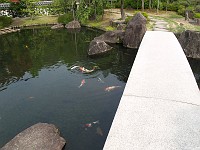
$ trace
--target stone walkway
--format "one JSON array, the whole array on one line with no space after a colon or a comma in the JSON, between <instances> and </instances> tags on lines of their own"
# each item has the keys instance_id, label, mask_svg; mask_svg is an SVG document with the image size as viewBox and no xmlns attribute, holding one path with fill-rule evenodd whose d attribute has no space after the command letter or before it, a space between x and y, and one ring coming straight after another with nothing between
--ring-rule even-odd
<instances>
[{"instance_id":1,"label":"stone walkway","mask_svg":"<svg viewBox=\"0 0 200 150\"><path fill-rule=\"evenodd\" d=\"M168 23L166 21L162 20L160 20L151 18L150 17L151 21L155 22L155 24L153 30L154 31L163 31L168 32L169 30L167 28Z\"/></svg>"}]
</instances>

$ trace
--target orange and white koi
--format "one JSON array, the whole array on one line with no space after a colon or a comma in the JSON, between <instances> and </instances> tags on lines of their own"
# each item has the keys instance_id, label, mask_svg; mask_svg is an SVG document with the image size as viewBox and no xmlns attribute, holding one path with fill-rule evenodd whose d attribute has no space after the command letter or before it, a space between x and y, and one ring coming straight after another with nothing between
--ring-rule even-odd
<instances>
[{"instance_id":1,"label":"orange and white koi","mask_svg":"<svg viewBox=\"0 0 200 150\"><path fill-rule=\"evenodd\" d=\"M92 123L88 123L84 125L84 127L89 128L93 127L92 126Z\"/></svg>"},{"instance_id":2,"label":"orange and white koi","mask_svg":"<svg viewBox=\"0 0 200 150\"><path fill-rule=\"evenodd\" d=\"M98 69L98 66L94 66L93 69L90 70L85 68L86 67L79 67L80 70L84 73L89 73L93 72L97 67Z\"/></svg>"},{"instance_id":3,"label":"orange and white koi","mask_svg":"<svg viewBox=\"0 0 200 150\"><path fill-rule=\"evenodd\" d=\"M93 125L98 124L100 123L98 119L97 121L96 121L89 123L83 125L84 128L91 128Z\"/></svg>"},{"instance_id":4,"label":"orange and white koi","mask_svg":"<svg viewBox=\"0 0 200 150\"><path fill-rule=\"evenodd\" d=\"M105 91L109 92L117 88L120 88L122 86L109 86L111 87L107 87L106 86Z\"/></svg>"},{"instance_id":5,"label":"orange and white koi","mask_svg":"<svg viewBox=\"0 0 200 150\"><path fill-rule=\"evenodd\" d=\"M78 87L80 88L86 83L84 78L81 82L81 83Z\"/></svg>"}]
</instances>

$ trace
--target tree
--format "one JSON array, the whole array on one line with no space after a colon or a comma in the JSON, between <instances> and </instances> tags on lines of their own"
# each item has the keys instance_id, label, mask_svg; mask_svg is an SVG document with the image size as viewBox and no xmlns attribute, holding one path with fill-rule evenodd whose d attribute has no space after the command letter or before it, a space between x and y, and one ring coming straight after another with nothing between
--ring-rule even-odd
<instances>
[{"instance_id":1,"label":"tree","mask_svg":"<svg viewBox=\"0 0 200 150\"><path fill-rule=\"evenodd\" d=\"M142 0L142 11L144 11L144 0Z\"/></svg>"},{"instance_id":2,"label":"tree","mask_svg":"<svg viewBox=\"0 0 200 150\"><path fill-rule=\"evenodd\" d=\"M124 7L124 0L121 0L121 10L120 8L121 12L121 19L124 20L125 20L125 16Z\"/></svg>"},{"instance_id":3,"label":"tree","mask_svg":"<svg viewBox=\"0 0 200 150\"><path fill-rule=\"evenodd\" d=\"M11 1L8 0L0 0L0 3L7 3Z\"/></svg>"},{"instance_id":4,"label":"tree","mask_svg":"<svg viewBox=\"0 0 200 150\"><path fill-rule=\"evenodd\" d=\"M160 0L157 0L157 13L158 15L159 7Z\"/></svg>"},{"instance_id":5,"label":"tree","mask_svg":"<svg viewBox=\"0 0 200 150\"><path fill-rule=\"evenodd\" d=\"M34 18L38 13L36 9L35 10L36 6L36 2L40 1L38 0L24 0L25 2L26 7L25 12L29 14L31 18L32 21Z\"/></svg>"},{"instance_id":6,"label":"tree","mask_svg":"<svg viewBox=\"0 0 200 150\"><path fill-rule=\"evenodd\" d=\"M149 0L149 8L151 11L151 7L152 3L151 5L152 1L153 0Z\"/></svg>"}]
</instances>

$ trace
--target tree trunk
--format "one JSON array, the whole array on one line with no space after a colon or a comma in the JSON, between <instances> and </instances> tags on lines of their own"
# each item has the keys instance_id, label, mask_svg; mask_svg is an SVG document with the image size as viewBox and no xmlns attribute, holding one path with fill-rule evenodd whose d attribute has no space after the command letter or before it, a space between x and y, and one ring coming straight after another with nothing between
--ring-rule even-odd
<instances>
[{"instance_id":1,"label":"tree trunk","mask_svg":"<svg viewBox=\"0 0 200 150\"><path fill-rule=\"evenodd\" d=\"M74 8L74 4L72 0L72 10L73 16L73 20L75 20L75 15Z\"/></svg>"},{"instance_id":2,"label":"tree trunk","mask_svg":"<svg viewBox=\"0 0 200 150\"><path fill-rule=\"evenodd\" d=\"M167 0L166 7L166 11L167 13L168 9L169 0Z\"/></svg>"},{"instance_id":3,"label":"tree trunk","mask_svg":"<svg viewBox=\"0 0 200 150\"><path fill-rule=\"evenodd\" d=\"M153 1L149 0L149 8L151 11L151 2Z\"/></svg>"},{"instance_id":4,"label":"tree trunk","mask_svg":"<svg viewBox=\"0 0 200 150\"><path fill-rule=\"evenodd\" d=\"M96 11L96 5L97 5L95 0L94 4L95 2L95 8L94 17L96 21L97 12Z\"/></svg>"},{"instance_id":5,"label":"tree trunk","mask_svg":"<svg viewBox=\"0 0 200 150\"><path fill-rule=\"evenodd\" d=\"M124 20L125 20L125 16L124 7L124 0L121 0L121 10L120 8L121 12L121 19Z\"/></svg>"},{"instance_id":6,"label":"tree trunk","mask_svg":"<svg viewBox=\"0 0 200 150\"><path fill-rule=\"evenodd\" d=\"M159 7L159 0L157 0L157 13L158 15Z\"/></svg>"},{"instance_id":7,"label":"tree trunk","mask_svg":"<svg viewBox=\"0 0 200 150\"><path fill-rule=\"evenodd\" d=\"M144 10L144 0L142 0L142 13Z\"/></svg>"}]
</instances>

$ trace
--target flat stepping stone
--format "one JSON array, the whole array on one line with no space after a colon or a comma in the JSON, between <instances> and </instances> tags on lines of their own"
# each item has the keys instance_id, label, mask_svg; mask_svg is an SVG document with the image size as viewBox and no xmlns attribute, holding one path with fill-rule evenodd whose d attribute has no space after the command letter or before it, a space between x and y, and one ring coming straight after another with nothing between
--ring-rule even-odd
<instances>
[{"instance_id":1,"label":"flat stepping stone","mask_svg":"<svg viewBox=\"0 0 200 150\"><path fill-rule=\"evenodd\" d=\"M169 32L167 29L155 28L154 27L153 31L160 31Z\"/></svg>"},{"instance_id":2,"label":"flat stepping stone","mask_svg":"<svg viewBox=\"0 0 200 150\"><path fill-rule=\"evenodd\" d=\"M165 22L157 22L154 24L159 25L167 25L169 23Z\"/></svg>"},{"instance_id":3,"label":"flat stepping stone","mask_svg":"<svg viewBox=\"0 0 200 150\"><path fill-rule=\"evenodd\" d=\"M154 28L166 29L166 26L162 25L158 25L154 26Z\"/></svg>"}]
</instances>

